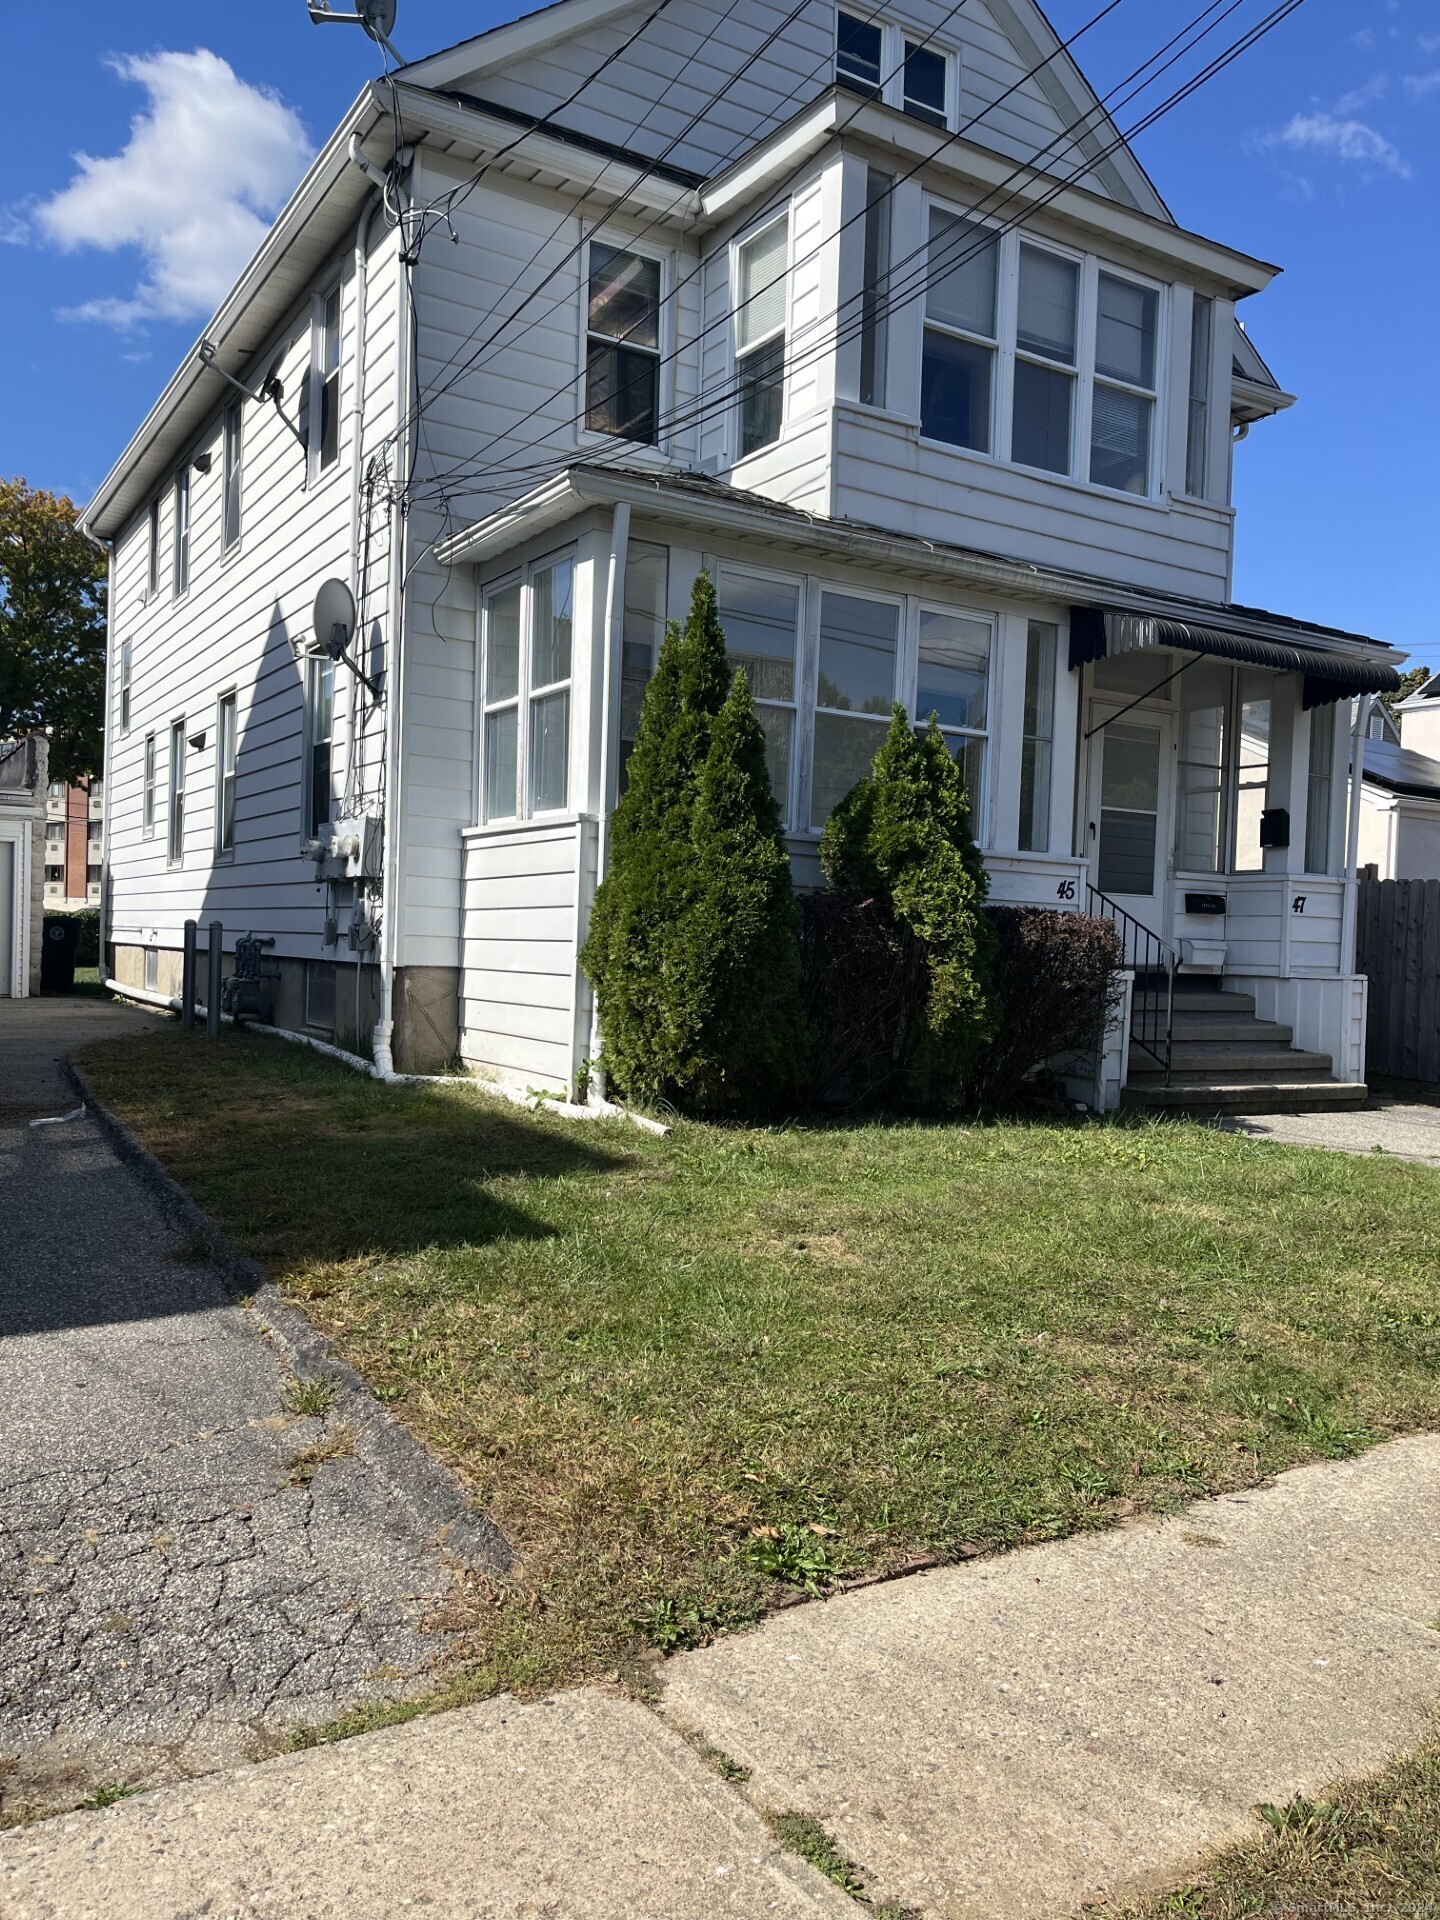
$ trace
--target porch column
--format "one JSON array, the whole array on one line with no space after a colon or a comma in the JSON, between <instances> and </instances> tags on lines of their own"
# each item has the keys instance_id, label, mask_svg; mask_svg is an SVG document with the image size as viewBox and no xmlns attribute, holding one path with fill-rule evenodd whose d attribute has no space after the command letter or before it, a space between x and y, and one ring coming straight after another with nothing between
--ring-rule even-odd
<instances>
[{"instance_id":1,"label":"porch column","mask_svg":"<svg viewBox=\"0 0 1440 1920\"><path fill-rule=\"evenodd\" d=\"M1341 942L1340 976L1346 979L1354 974L1357 938L1356 919L1358 895L1358 856L1365 747L1369 720L1375 696L1367 693L1356 700L1351 739L1351 761L1349 791L1349 813Z\"/></svg>"}]
</instances>

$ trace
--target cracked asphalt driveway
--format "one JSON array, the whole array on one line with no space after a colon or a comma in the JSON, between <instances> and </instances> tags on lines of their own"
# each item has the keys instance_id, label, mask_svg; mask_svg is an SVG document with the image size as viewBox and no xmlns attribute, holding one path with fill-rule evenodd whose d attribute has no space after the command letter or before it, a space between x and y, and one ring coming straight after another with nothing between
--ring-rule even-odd
<instances>
[{"instance_id":1,"label":"cracked asphalt driveway","mask_svg":"<svg viewBox=\"0 0 1440 1920\"><path fill-rule=\"evenodd\" d=\"M0 1810L71 1803L111 1780L151 1783L276 1750L299 1726L327 1721L363 1702L421 1688L448 1641L426 1622L454 1588L455 1568L437 1542L433 1503L409 1501L393 1476L378 1473L343 1418L360 1396L300 1418L286 1404L295 1380L222 1271L201 1258L136 1169L121 1160L92 1116L34 1127L30 1121L76 1107L57 1057L101 1035L146 1026L149 1017L99 1000L0 1002ZM390 1445L412 1445L392 1427Z\"/></svg>"}]
</instances>

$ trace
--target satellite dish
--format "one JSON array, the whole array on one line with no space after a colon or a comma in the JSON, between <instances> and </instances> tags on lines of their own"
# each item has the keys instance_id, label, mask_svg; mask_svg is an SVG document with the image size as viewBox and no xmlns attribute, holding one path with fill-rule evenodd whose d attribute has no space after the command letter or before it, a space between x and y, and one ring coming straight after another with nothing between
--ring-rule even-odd
<instances>
[{"instance_id":1,"label":"satellite dish","mask_svg":"<svg viewBox=\"0 0 1440 1920\"><path fill-rule=\"evenodd\" d=\"M347 583L336 576L323 583L314 602L313 623L317 643L335 658L339 658L348 647L356 626L356 607L353 595Z\"/></svg>"},{"instance_id":2,"label":"satellite dish","mask_svg":"<svg viewBox=\"0 0 1440 1920\"><path fill-rule=\"evenodd\" d=\"M395 24L396 12L396 0L358 0L357 10L360 15L363 27L368 36L382 45L386 44Z\"/></svg>"}]
</instances>

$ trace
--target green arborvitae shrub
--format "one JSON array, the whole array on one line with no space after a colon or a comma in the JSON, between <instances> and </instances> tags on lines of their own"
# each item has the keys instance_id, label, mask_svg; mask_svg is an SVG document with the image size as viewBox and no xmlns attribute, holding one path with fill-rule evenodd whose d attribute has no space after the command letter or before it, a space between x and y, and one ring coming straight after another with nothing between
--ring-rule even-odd
<instances>
[{"instance_id":1,"label":"green arborvitae shrub","mask_svg":"<svg viewBox=\"0 0 1440 1920\"><path fill-rule=\"evenodd\" d=\"M1023 1099L1027 1078L1043 1067L1058 1070L1099 1047L1122 999L1123 945L1114 922L1077 913L1038 908L991 908L988 912L998 939L994 994L997 1031L977 1062L972 1078L970 1103L978 1107L1007 1108Z\"/></svg>"},{"instance_id":2,"label":"green arborvitae shrub","mask_svg":"<svg viewBox=\"0 0 1440 1920\"><path fill-rule=\"evenodd\" d=\"M884 901L925 948L929 974L921 1034L906 1039L908 1097L915 1104L927 1107L961 1105L975 1061L994 1030L988 992L996 935L983 909L989 881L969 827L969 807L961 770L949 753L935 720L918 735L897 703L887 737L868 775L853 788L828 821L821 843L821 864L831 886L859 889Z\"/></svg>"},{"instance_id":3,"label":"green arborvitae shrub","mask_svg":"<svg viewBox=\"0 0 1440 1920\"><path fill-rule=\"evenodd\" d=\"M669 627L643 707L627 787L612 820L609 870L597 895L581 960L597 991L606 1073L618 1093L645 1103L671 1102L700 1111L756 1110L782 1103L794 1088L803 1045L800 1009L798 923L787 860L764 760L764 741L743 676L731 683L712 582L703 574L697 579L685 628Z\"/></svg>"}]
</instances>

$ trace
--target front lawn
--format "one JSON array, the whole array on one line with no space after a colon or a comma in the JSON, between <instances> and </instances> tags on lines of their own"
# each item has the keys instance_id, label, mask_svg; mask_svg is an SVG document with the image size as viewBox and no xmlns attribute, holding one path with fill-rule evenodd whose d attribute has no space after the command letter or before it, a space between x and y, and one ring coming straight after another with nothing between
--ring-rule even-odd
<instances>
[{"instance_id":1,"label":"front lawn","mask_svg":"<svg viewBox=\"0 0 1440 1920\"><path fill-rule=\"evenodd\" d=\"M259 1258L413 1431L453 1464L524 1557L516 1591L478 1596L469 1618L470 1688L553 1684L617 1667L642 1642L668 1649L753 1617L786 1592L1107 1524L1138 1507L1173 1504L1440 1421L1440 1294L1434 1272L1440 1174L1400 1162L1280 1148L1184 1125L898 1125L755 1131L684 1125L663 1141L617 1123L532 1118L467 1084L387 1088L292 1045L228 1033L218 1046L173 1030L101 1044L84 1057L98 1090L245 1249Z\"/></svg>"}]
</instances>

